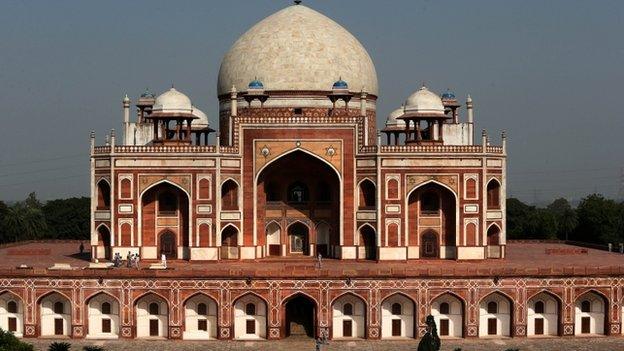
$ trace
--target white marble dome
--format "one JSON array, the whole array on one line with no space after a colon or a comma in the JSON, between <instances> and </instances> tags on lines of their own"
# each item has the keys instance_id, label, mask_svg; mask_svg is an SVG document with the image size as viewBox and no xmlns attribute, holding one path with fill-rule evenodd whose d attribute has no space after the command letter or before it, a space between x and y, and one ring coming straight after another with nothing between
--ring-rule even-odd
<instances>
[{"instance_id":1,"label":"white marble dome","mask_svg":"<svg viewBox=\"0 0 624 351\"><path fill-rule=\"evenodd\" d=\"M426 114L437 114L444 115L444 106L440 97L436 94L430 91L424 86L417 91L408 97L405 103L405 112L419 113Z\"/></svg>"},{"instance_id":2,"label":"white marble dome","mask_svg":"<svg viewBox=\"0 0 624 351\"><path fill-rule=\"evenodd\" d=\"M192 114L198 119L193 120L192 124L190 125L194 128L205 128L209 126L209 123L207 115L202 111L196 107L192 105Z\"/></svg>"},{"instance_id":3,"label":"white marble dome","mask_svg":"<svg viewBox=\"0 0 624 351\"><path fill-rule=\"evenodd\" d=\"M192 113L193 107L190 98L184 94L178 91L172 87L167 91L160 95L156 98L152 110L153 112L174 113Z\"/></svg>"},{"instance_id":4,"label":"white marble dome","mask_svg":"<svg viewBox=\"0 0 624 351\"><path fill-rule=\"evenodd\" d=\"M406 124L405 120L401 119L397 119L404 114L404 106L402 105L401 107L396 109L389 114L387 118L385 123L386 127L396 127L405 128Z\"/></svg>"},{"instance_id":5,"label":"white marble dome","mask_svg":"<svg viewBox=\"0 0 624 351\"><path fill-rule=\"evenodd\" d=\"M378 85L376 72L371 58L359 41L343 27L327 17L303 5L292 5L260 21L240 37L225 55L221 63L218 80L218 95L227 94L234 85L238 91L243 89L256 78L262 81L265 91L278 90L330 91L334 82L341 78L348 83L350 90L358 92L362 90L374 95L378 95Z\"/></svg>"}]
</instances>

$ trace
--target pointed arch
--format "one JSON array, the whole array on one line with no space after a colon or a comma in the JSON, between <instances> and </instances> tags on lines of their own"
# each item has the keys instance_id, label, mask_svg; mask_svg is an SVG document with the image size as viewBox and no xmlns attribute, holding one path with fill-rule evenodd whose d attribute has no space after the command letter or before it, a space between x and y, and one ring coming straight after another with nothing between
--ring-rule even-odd
<instances>
[{"instance_id":1,"label":"pointed arch","mask_svg":"<svg viewBox=\"0 0 624 351\"><path fill-rule=\"evenodd\" d=\"M488 181L486 186L487 198L487 210L496 210L501 208L501 197L500 199L502 185L500 181L495 177L491 177Z\"/></svg>"},{"instance_id":2,"label":"pointed arch","mask_svg":"<svg viewBox=\"0 0 624 351\"><path fill-rule=\"evenodd\" d=\"M510 304L510 306L513 306L513 302L514 300L509 294L497 289L490 292L485 295L480 299L479 298L478 304L479 304L489 297L497 294L502 296L507 299Z\"/></svg>"},{"instance_id":3,"label":"pointed arch","mask_svg":"<svg viewBox=\"0 0 624 351\"><path fill-rule=\"evenodd\" d=\"M285 305L287 302L299 296L302 296L309 299L314 302L315 305L318 309L319 304L316 298L305 292L301 291L296 291L292 293L281 299L281 305Z\"/></svg>"},{"instance_id":4,"label":"pointed arch","mask_svg":"<svg viewBox=\"0 0 624 351\"><path fill-rule=\"evenodd\" d=\"M444 290L446 291L441 292L429 299L429 306L434 301L439 298L445 295L449 295L457 299L461 302L463 308L464 307L468 304L467 303L465 299L459 295L449 290Z\"/></svg>"},{"instance_id":5,"label":"pointed arch","mask_svg":"<svg viewBox=\"0 0 624 351\"><path fill-rule=\"evenodd\" d=\"M316 182L318 189L318 180L325 180L331 187L331 201L326 201L325 197L321 196L320 202L324 202L327 206L332 208L331 215L333 224L335 219L336 224L331 226L334 230L330 238L331 244L341 244L344 239L344 227L343 223L344 205L344 196L343 179L341 165L336 166L324 158L304 148L298 147L286 151L276 156L255 170L253 185L253 199L258 200L258 196L262 193L262 187L264 182L270 182L275 175L274 172L277 162L284 162L289 163L299 158L304 158L313 163L314 167L323 171L321 179L306 179L306 183L312 190ZM253 238L254 245L258 240L258 235L262 235L262 231L259 228L258 223L262 223L261 217L265 215L259 213L259 202L253 201ZM311 196L312 202L317 202L318 195L316 192ZM328 246L326 251L329 255L333 254ZM302 172L293 171L294 175Z\"/></svg>"},{"instance_id":6,"label":"pointed arch","mask_svg":"<svg viewBox=\"0 0 624 351\"><path fill-rule=\"evenodd\" d=\"M111 298L117 302L120 306L122 305L119 299L119 298L108 292L103 290L101 290L93 293L89 295L84 298L84 305L87 306L92 299L97 297L101 295L105 295Z\"/></svg>"},{"instance_id":7,"label":"pointed arch","mask_svg":"<svg viewBox=\"0 0 624 351\"><path fill-rule=\"evenodd\" d=\"M155 291L151 290L149 290L139 295L135 298L132 300L132 304L135 308L136 307L139 301L151 295L163 300L166 303L168 311L172 308L171 307L169 300L159 293Z\"/></svg>"},{"instance_id":8,"label":"pointed arch","mask_svg":"<svg viewBox=\"0 0 624 351\"><path fill-rule=\"evenodd\" d=\"M554 298L557 302L561 304L563 303L563 299L554 292L548 289L541 289L536 292L530 295L528 295L526 301L528 301L532 299L541 294L545 294L550 296Z\"/></svg>"},{"instance_id":9,"label":"pointed arch","mask_svg":"<svg viewBox=\"0 0 624 351\"><path fill-rule=\"evenodd\" d=\"M335 297L331 300L329 305L331 306L339 299L345 296L349 295L359 299L364 303L365 309L367 312L368 304L366 300L363 296L358 293L354 291L347 291L341 293Z\"/></svg>"},{"instance_id":10,"label":"pointed arch","mask_svg":"<svg viewBox=\"0 0 624 351\"><path fill-rule=\"evenodd\" d=\"M6 289L2 290L0 290L0 296L7 294L13 297L18 300L23 306L23 301L24 301L21 296L20 296L16 293L10 290Z\"/></svg>"},{"instance_id":11,"label":"pointed arch","mask_svg":"<svg viewBox=\"0 0 624 351\"><path fill-rule=\"evenodd\" d=\"M102 177L97 180L96 185L97 196L96 197L96 206L97 210L110 210L111 194L111 189L112 191L111 183L107 178Z\"/></svg>"},{"instance_id":12,"label":"pointed arch","mask_svg":"<svg viewBox=\"0 0 624 351\"><path fill-rule=\"evenodd\" d=\"M404 222L409 224L404 226L404 236L407 246L414 246L418 245L410 240L418 240L421 233L418 232L410 233L416 229L410 224L410 218L414 216L414 215L410 209L410 204L412 204L411 198L415 192L428 185L436 185L449 192L452 194L452 199L455 219L454 224L450 225L454 232L454 242L450 245L445 242L445 246L450 247L444 254L443 258L453 258L445 256L448 254L452 256L457 254L453 249L461 242L460 237L461 230L457 230L460 228L460 215L459 196L457 192L449 186L434 179L430 179L419 184L408 191L404 199ZM446 238L446 234L444 234L445 240ZM420 214L416 214L417 217ZM443 235L440 232L439 235Z\"/></svg>"},{"instance_id":13,"label":"pointed arch","mask_svg":"<svg viewBox=\"0 0 624 351\"><path fill-rule=\"evenodd\" d=\"M40 305L42 299L43 299L51 295L57 294L60 295L66 299L67 299L71 306L71 303L72 299L65 294L67 293L64 293L58 290L54 289L54 290L47 291L41 295L36 299L36 304Z\"/></svg>"},{"instance_id":14,"label":"pointed arch","mask_svg":"<svg viewBox=\"0 0 624 351\"><path fill-rule=\"evenodd\" d=\"M232 299L232 303L231 306L233 306L241 299L247 296L252 295L258 298L265 303L268 308L268 300L267 300L259 294L253 291L245 291L243 292L242 292L238 295Z\"/></svg>"},{"instance_id":15,"label":"pointed arch","mask_svg":"<svg viewBox=\"0 0 624 351\"><path fill-rule=\"evenodd\" d=\"M389 299L399 295L404 297L408 299L416 306L417 304L416 300L412 297L403 292L399 291L398 291L390 294L382 299L381 302L382 303Z\"/></svg>"},{"instance_id":16,"label":"pointed arch","mask_svg":"<svg viewBox=\"0 0 624 351\"><path fill-rule=\"evenodd\" d=\"M289 154L296 152L302 152L307 154L321 161L327 165L335 172L338 177L340 182L342 182L342 178L340 172L336 167L326 160L318 155L305 149L301 148L296 148L285 152L277 156L263 165L262 167L257 170L255 176L254 183L257 184L260 175L269 165L278 160Z\"/></svg>"},{"instance_id":17,"label":"pointed arch","mask_svg":"<svg viewBox=\"0 0 624 351\"><path fill-rule=\"evenodd\" d=\"M296 224L299 223L303 225L309 229L307 230L311 230L310 225L303 221L297 219L287 225L285 229L286 229L287 232L290 228L291 227Z\"/></svg>"},{"instance_id":18,"label":"pointed arch","mask_svg":"<svg viewBox=\"0 0 624 351\"><path fill-rule=\"evenodd\" d=\"M367 177L360 180L357 185L358 195L358 209L362 210L365 209L371 209L375 208L377 200L377 187L374 181Z\"/></svg>"},{"instance_id":19,"label":"pointed arch","mask_svg":"<svg viewBox=\"0 0 624 351\"><path fill-rule=\"evenodd\" d=\"M377 248L379 245L379 239L378 234L374 227L368 223L365 223L359 227L357 232L358 234L358 241L359 246L358 251L358 258L363 258L369 260L373 260L377 259Z\"/></svg>"},{"instance_id":20,"label":"pointed arch","mask_svg":"<svg viewBox=\"0 0 624 351\"><path fill-rule=\"evenodd\" d=\"M183 223L187 231L187 238L183 238L180 232L180 243L188 243L189 247L192 243L193 233L193 226L191 222L194 213L192 208L193 204L193 199L190 193L180 185L167 179L162 179L151 184L141 191L138 197L138 204L137 208L138 220L136 233L138 233L138 238L135 240L138 246L143 246L143 237L144 233L143 226L144 219L143 215L144 199L145 194L149 191L162 184L166 184L171 186L182 192L186 195L186 203L187 201L186 211L187 223ZM156 236L155 232L149 234ZM154 246L159 243L154 242ZM160 257L152 257L155 259Z\"/></svg>"}]
</instances>

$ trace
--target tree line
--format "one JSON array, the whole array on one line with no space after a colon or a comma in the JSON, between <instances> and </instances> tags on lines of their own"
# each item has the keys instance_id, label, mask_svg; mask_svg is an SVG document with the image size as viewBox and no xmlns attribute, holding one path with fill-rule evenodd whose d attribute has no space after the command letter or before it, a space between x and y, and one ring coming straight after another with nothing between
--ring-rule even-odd
<instances>
[{"instance_id":1,"label":"tree line","mask_svg":"<svg viewBox=\"0 0 624 351\"><path fill-rule=\"evenodd\" d=\"M507 221L507 239L554 239L578 241L605 245L611 243L615 246L620 243L624 243L624 202L620 202L606 198L599 194L592 194L582 199L575 209L567 200L561 197L545 207L530 206L514 198L509 198L506 203Z\"/></svg>"},{"instance_id":2,"label":"tree line","mask_svg":"<svg viewBox=\"0 0 624 351\"><path fill-rule=\"evenodd\" d=\"M86 197L51 200L43 203L37 198L35 193L30 193L26 199L9 205L0 200L0 243L6 243L29 240L58 239L70 239L85 240L90 238L90 199Z\"/></svg>"},{"instance_id":3,"label":"tree line","mask_svg":"<svg viewBox=\"0 0 624 351\"><path fill-rule=\"evenodd\" d=\"M582 199L575 209L565 198L556 199L546 207L530 206L515 198L507 198L507 239L554 239L579 241L599 244L624 243L624 203L605 198L598 194L592 194ZM90 238L90 199L86 197L51 200L44 203L38 200L35 193L31 193L25 200L8 205L0 200L0 243L14 242L28 240L57 239L68 239L85 240Z\"/></svg>"}]
</instances>

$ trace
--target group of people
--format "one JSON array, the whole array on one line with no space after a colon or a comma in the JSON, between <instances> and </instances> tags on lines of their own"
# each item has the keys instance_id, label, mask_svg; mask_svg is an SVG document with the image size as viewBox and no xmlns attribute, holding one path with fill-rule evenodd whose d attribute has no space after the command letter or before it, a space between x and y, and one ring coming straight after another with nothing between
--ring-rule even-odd
<instances>
[{"instance_id":1,"label":"group of people","mask_svg":"<svg viewBox=\"0 0 624 351\"><path fill-rule=\"evenodd\" d=\"M139 262L140 258L138 253L134 253L134 254L129 251L126 257L126 261L125 263L127 268L133 268L139 269ZM114 254L113 261L113 266L116 267L121 267L123 266L123 262L121 254L118 252Z\"/></svg>"}]
</instances>

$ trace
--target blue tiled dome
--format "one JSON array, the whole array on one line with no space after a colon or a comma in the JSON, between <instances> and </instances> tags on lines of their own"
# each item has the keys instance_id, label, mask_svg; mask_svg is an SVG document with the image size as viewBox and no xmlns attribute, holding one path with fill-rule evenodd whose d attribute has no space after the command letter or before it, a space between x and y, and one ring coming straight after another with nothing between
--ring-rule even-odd
<instances>
[{"instance_id":1,"label":"blue tiled dome","mask_svg":"<svg viewBox=\"0 0 624 351\"><path fill-rule=\"evenodd\" d=\"M345 81L340 78L340 79L333 84L333 89L348 89L348 85L346 81Z\"/></svg>"},{"instance_id":2,"label":"blue tiled dome","mask_svg":"<svg viewBox=\"0 0 624 351\"><path fill-rule=\"evenodd\" d=\"M142 98L155 98L155 95L148 90L150 89L146 89L146 91L139 96Z\"/></svg>"},{"instance_id":3,"label":"blue tiled dome","mask_svg":"<svg viewBox=\"0 0 624 351\"><path fill-rule=\"evenodd\" d=\"M441 98L447 100L452 100L456 98L455 94L449 90L448 90L442 94Z\"/></svg>"},{"instance_id":4,"label":"blue tiled dome","mask_svg":"<svg viewBox=\"0 0 624 351\"><path fill-rule=\"evenodd\" d=\"M255 79L249 83L248 88L253 89L263 89L264 87L262 82L256 78L257 79Z\"/></svg>"}]
</instances>

